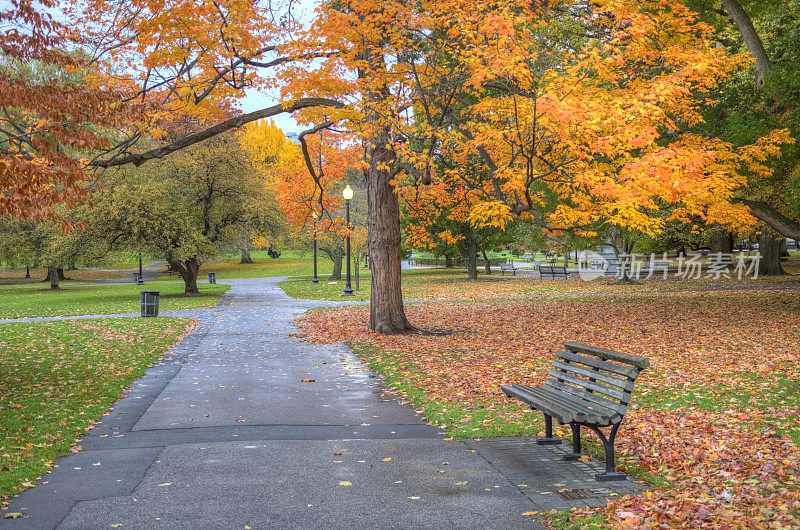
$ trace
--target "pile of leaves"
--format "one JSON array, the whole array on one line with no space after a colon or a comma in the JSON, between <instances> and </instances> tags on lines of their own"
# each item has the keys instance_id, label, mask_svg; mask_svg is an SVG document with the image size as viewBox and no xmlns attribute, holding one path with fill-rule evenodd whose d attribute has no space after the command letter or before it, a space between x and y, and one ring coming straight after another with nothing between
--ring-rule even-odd
<instances>
[{"instance_id":1,"label":"pile of leaves","mask_svg":"<svg viewBox=\"0 0 800 530\"><path fill-rule=\"evenodd\" d=\"M393 365L419 389L416 403L465 403L485 421L501 421L522 425L523 407L510 408L498 385L509 382L541 384L554 353L567 339L648 357L653 365L638 380L633 409L627 416L617 446L625 469L659 478L664 487L613 501L603 510L609 524L622 527L639 526L776 527L800 525L800 449L795 442L800 436L800 392L796 382L800 373L800 307L794 297L778 291L671 294L667 296L619 296L614 299L542 300L416 304L408 310L412 322L423 330L446 329L450 332L388 336L367 333L368 308L358 307L312 313L297 322L307 340L327 343L345 341L377 347L380 353L368 359L377 367Z\"/></svg>"}]
</instances>

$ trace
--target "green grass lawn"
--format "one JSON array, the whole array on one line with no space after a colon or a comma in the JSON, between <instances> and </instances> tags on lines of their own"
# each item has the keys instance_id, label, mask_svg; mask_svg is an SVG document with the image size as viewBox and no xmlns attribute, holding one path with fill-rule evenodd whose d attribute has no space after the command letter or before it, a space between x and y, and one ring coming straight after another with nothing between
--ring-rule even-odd
<instances>
[{"instance_id":1,"label":"green grass lawn","mask_svg":"<svg viewBox=\"0 0 800 530\"><path fill-rule=\"evenodd\" d=\"M210 261L202 265L199 278L207 278L207 272L216 272L218 280L223 280L227 278L251 278L285 276L297 277L306 275L310 279L313 273L313 263L311 258L304 258L282 257L277 259L254 257L255 263L251 264L241 264L239 259L222 259ZM318 276L326 279L332 269L332 262L326 257L320 256L318 263ZM165 274L162 279L168 278Z\"/></svg>"},{"instance_id":2,"label":"green grass lawn","mask_svg":"<svg viewBox=\"0 0 800 530\"><path fill-rule=\"evenodd\" d=\"M59 291L51 291L46 287L39 284L12 286L0 286L0 318L45 317L139 312L139 293L143 290L161 291L160 310L188 309L211 306L217 303L222 293L228 290L231 286L222 284L200 284L200 296L185 296L183 282L149 282L142 286L134 284L84 286L65 286Z\"/></svg>"},{"instance_id":3,"label":"green grass lawn","mask_svg":"<svg viewBox=\"0 0 800 530\"><path fill-rule=\"evenodd\" d=\"M0 285L5 284L32 284L47 285L49 288L49 283L43 281L47 276L47 270L43 268L38 268L30 269L30 278L25 278L26 274L26 269L8 268L0 267ZM120 279L125 278L125 275L120 273L101 270L74 269L76 270L64 270L66 279L61 281L66 285L70 283L89 283L97 280L114 279Z\"/></svg>"},{"instance_id":4,"label":"green grass lawn","mask_svg":"<svg viewBox=\"0 0 800 530\"><path fill-rule=\"evenodd\" d=\"M38 477L47 472L56 458L69 452L76 439L119 398L132 381L142 376L147 366L156 360L186 332L191 320L172 318L125 319L119 318L7 324L0 325L0 469L0 498L11 496L32 485Z\"/></svg>"},{"instance_id":5,"label":"green grass lawn","mask_svg":"<svg viewBox=\"0 0 800 530\"><path fill-rule=\"evenodd\" d=\"M283 282L279 282L278 286L283 289L285 293L293 298L300 299L327 300L353 300L362 301L369 300L370 296L370 276L362 272L360 280L360 289L355 290L356 283L353 279L352 286L354 290L354 296L349 298L342 296L345 285L345 280L330 282L326 278L319 278L319 283L315 285L311 283L311 277L299 279L291 279Z\"/></svg>"}]
</instances>

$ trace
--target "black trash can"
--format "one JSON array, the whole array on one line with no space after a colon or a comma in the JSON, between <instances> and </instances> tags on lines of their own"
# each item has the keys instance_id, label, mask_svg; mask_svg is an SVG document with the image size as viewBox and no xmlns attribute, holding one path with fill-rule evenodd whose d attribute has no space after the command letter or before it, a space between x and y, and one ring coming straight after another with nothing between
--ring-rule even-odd
<instances>
[{"instance_id":1,"label":"black trash can","mask_svg":"<svg viewBox=\"0 0 800 530\"><path fill-rule=\"evenodd\" d=\"M210 284L216 284L216 273L214 272L209 272L208 275L208 280Z\"/></svg>"},{"instance_id":2,"label":"black trash can","mask_svg":"<svg viewBox=\"0 0 800 530\"><path fill-rule=\"evenodd\" d=\"M160 291L141 291L140 295L141 317L158 317L159 305Z\"/></svg>"}]
</instances>

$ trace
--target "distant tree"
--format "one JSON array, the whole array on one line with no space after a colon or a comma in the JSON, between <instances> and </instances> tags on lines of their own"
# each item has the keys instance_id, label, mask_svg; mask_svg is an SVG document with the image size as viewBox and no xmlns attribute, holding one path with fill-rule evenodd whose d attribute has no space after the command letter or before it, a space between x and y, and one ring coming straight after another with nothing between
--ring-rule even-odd
<instances>
[{"instance_id":1,"label":"distant tree","mask_svg":"<svg viewBox=\"0 0 800 530\"><path fill-rule=\"evenodd\" d=\"M136 249L147 249L164 256L169 264L184 280L186 294L198 294L197 279L202 262L216 255L223 244L230 244L244 233L270 226L272 222L261 222L265 209L272 207L264 190L264 177L254 166L248 153L242 148L234 135L224 135L166 158L158 163L109 175L92 211L90 223L101 237L112 245Z\"/></svg>"}]
</instances>

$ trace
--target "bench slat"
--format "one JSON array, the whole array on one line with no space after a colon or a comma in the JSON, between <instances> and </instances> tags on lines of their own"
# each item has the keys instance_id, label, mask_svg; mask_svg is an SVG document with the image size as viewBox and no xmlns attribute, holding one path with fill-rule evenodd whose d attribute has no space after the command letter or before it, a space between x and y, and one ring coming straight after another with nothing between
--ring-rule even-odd
<instances>
[{"instance_id":1,"label":"bench slat","mask_svg":"<svg viewBox=\"0 0 800 530\"><path fill-rule=\"evenodd\" d=\"M516 398L541 411L548 415L553 416L560 423L569 423L577 420L573 411L567 411L564 407L554 403L537 399L530 393L520 389L517 385L509 386L503 385L501 388L507 396Z\"/></svg>"},{"instance_id":2,"label":"bench slat","mask_svg":"<svg viewBox=\"0 0 800 530\"><path fill-rule=\"evenodd\" d=\"M621 419L621 415L615 411L595 404L547 386L537 387L530 387L523 385L513 385L516 387L529 394L540 398L545 402L551 402L555 403L569 411L575 411L575 420L587 423L602 425L608 425Z\"/></svg>"},{"instance_id":3,"label":"bench slat","mask_svg":"<svg viewBox=\"0 0 800 530\"><path fill-rule=\"evenodd\" d=\"M549 375L557 380L561 380L570 384L590 390L627 404L630 398L630 394L618 389L607 386L594 382L589 381L580 377L563 372L559 370L552 369L548 371Z\"/></svg>"},{"instance_id":4,"label":"bench slat","mask_svg":"<svg viewBox=\"0 0 800 530\"><path fill-rule=\"evenodd\" d=\"M572 352L564 351L558 351L556 355L557 357L571 362L583 364L595 368L618 374L635 380L640 371L638 368L625 365L616 364L591 357L583 356Z\"/></svg>"},{"instance_id":5,"label":"bench slat","mask_svg":"<svg viewBox=\"0 0 800 530\"><path fill-rule=\"evenodd\" d=\"M565 348L576 353L581 353L596 356L603 360L613 360L613 361L634 366L640 369L648 368L650 365L649 361L645 358L626 354L614 351L572 342L565 342Z\"/></svg>"},{"instance_id":6,"label":"bench slat","mask_svg":"<svg viewBox=\"0 0 800 530\"><path fill-rule=\"evenodd\" d=\"M552 364L552 366L568 373L572 373L585 376L596 380L622 389L629 392L633 391L633 382L628 379L606 374L574 364L567 363L555 360Z\"/></svg>"},{"instance_id":7,"label":"bench slat","mask_svg":"<svg viewBox=\"0 0 800 530\"><path fill-rule=\"evenodd\" d=\"M627 406L617 401L613 401L604 397L599 394L591 393L584 389L575 387L552 379L547 379L545 385L553 388L559 391L571 394L577 398L591 402L602 407L613 411L622 417L627 411Z\"/></svg>"}]
</instances>

